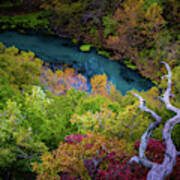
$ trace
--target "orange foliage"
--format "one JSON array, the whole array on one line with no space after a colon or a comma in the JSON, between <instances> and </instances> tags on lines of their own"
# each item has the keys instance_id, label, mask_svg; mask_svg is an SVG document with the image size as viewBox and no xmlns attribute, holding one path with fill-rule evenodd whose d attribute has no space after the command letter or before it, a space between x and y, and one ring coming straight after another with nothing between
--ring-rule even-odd
<instances>
[{"instance_id":1,"label":"orange foliage","mask_svg":"<svg viewBox=\"0 0 180 180\"><path fill-rule=\"evenodd\" d=\"M72 175L72 177L80 177L83 179L90 179L88 172L88 170L85 166L85 161L92 158L102 158L108 154L112 152L116 153L116 154L121 156L124 161L128 161L127 160L132 154L132 150L127 144L124 140L119 140L116 138L107 138L106 136L95 133L89 133L83 138L81 142L77 143L63 143L61 142L57 150L56 150L51 153L46 153L42 155L42 162L41 164L35 163L31 164L33 165L33 170L37 172L39 174L37 179L40 180L50 179L51 180L55 180L61 178L58 176L64 172L68 173ZM105 159L101 164L100 167L102 168L106 168L108 163Z\"/></svg>"},{"instance_id":2,"label":"orange foliage","mask_svg":"<svg viewBox=\"0 0 180 180\"><path fill-rule=\"evenodd\" d=\"M47 70L43 69L43 74L41 80L42 83L52 92L57 95L61 95L66 93L68 89L73 88L74 88L77 90L85 91L87 90L86 81L87 81L85 77L80 74L76 74L74 70L75 69L70 68L66 68L65 71L57 70L55 73L50 70L51 69Z\"/></svg>"},{"instance_id":3,"label":"orange foliage","mask_svg":"<svg viewBox=\"0 0 180 180\"><path fill-rule=\"evenodd\" d=\"M157 38L158 34L165 24L165 22L162 16L161 15L162 11L160 7L155 3L152 4L147 10L147 11L143 9L144 5L144 1L134 0L135 1L127 0L122 6L121 8L118 8L114 14L114 16L118 24L117 32L117 36L109 36L107 40L106 39L106 44L108 48L113 49L117 52L113 58L118 59L123 56L128 56L132 58L130 59L135 59L136 57L136 52L139 47L140 49L143 43L146 46L151 46L155 39Z\"/></svg>"},{"instance_id":4,"label":"orange foliage","mask_svg":"<svg viewBox=\"0 0 180 180\"><path fill-rule=\"evenodd\" d=\"M99 94L103 95L108 96L109 93L115 89L115 86L111 84L113 83L109 82L108 81L106 74L102 74L104 75L96 75L92 77L90 81L92 88L92 93L95 94Z\"/></svg>"}]
</instances>

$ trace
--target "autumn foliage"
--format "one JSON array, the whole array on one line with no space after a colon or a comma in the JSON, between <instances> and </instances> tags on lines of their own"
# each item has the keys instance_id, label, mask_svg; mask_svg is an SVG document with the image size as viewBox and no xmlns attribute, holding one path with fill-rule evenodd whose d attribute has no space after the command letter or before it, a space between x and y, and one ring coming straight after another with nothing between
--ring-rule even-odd
<instances>
[{"instance_id":1,"label":"autumn foliage","mask_svg":"<svg viewBox=\"0 0 180 180\"><path fill-rule=\"evenodd\" d=\"M81 177L83 179L90 179L91 176L96 176L96 173L101 174L104 169L105 171L108 167L108 163L112 161L115 154L117 159L119 156L119 162L125 162L132 153L133 152L124 140L119 140L116 138L107 138L106 136L95 133L89 133L84 136L78 135L72 135L69 137L65 137L66 143L61 142L58 149L51 153L47 153L42 156L42 164L34 163L33 168L39 175L37 179L46 179L48 176L48 179L58 179L61 173L68 173L73 178ZM100 172L99 168L103 170Z\"/></svg>"},{"instance_id":2,"label":"autumn foliage","mask_svg":"<svg viewBox=\"0 0 180 180\"><path fill-rule=\"evenodd\" d=\"M110 81L109 83L108 78L106 74L101 74L103 75L94 75L91 79L90 81L92 88L91 92L94 94L100 94L106 96L107 96L114 91L115 87L115 85L113 85Z\"/></svg>"},{"instance_id":3,"label":"autumn foliage","mask_svg":"<svg viewBox=\"0 0 180 180\"><path fill-rule=\"evenodd\" d=\"M73 88L74 88L77 90L86 91L87 89L87 81L85 77L80 74L76 74L73 68L66 68L64 71L60 70L55 71L57 72L52 72L49 68L47 71L44 67L42 70L41 82L52 92L57 95L62 95L66 93L68 89Z\"/></svg>"},{"instance_id":4,"label":"autumn foliage","mask_svg":"<svg viewBox=\"0 0 180 180\"><path fill-rule=\"evenodd\" d=\"M140 1L136 0L132 1L128 0L120 7L115 11L114 16L117 22L117 26L116 35L111 35L107 38L106 42L108 47L115 50L116 52L114 58L118 59L122 57L128 57L128 56L133 60L137 60L137 50L139 50L142 48L142 44L147 46L147 48L152 46L154 41L157 37L158 36L158 32L164 27L165 22L161 14L162 11L158 4L154 3L146 10L142 7L144 7L144 1Z\"/></svg>"},{"instance_id":5,"label":"autumn foliage","mask_svg":"<svg viewBox=\"0 0 180 180\"><path fill-rule=\"evenodd\" d=\"M162 141L155 139L151 138L150 140L149 138L148 146L146 151L146 155L149 160L153 162L160 163L158 164L162 163L163 159L164 159L164 155L166 148ZM177 156L176 160L176 164L174 168L172 173L168 179L177 180L180 178L180 157ZM140 141L136 141L134 145L134 147L137 151L139 148Z\"/></svg>"},{"instance_id":6,"label":"autumn foliage","mask_svg":"<svg viewBox=\"0 0 180 180\"><path fill-rule=\"evenodd\" d=\"M96 180L113 179L138 180L145 180L149 169L135 163L128 163L130 158L138 153L140 137L153 119L146 113L139 110L139 102L129 93L123 96L108 79L107 74L97 74L90 78L90 83L83 75L79 74L72 68L60 69L53 71L47 66L42 66L43 61L36 57L34 53L22 51L14 47L7 48L0 42L0 179L24 179L25 174L31 175L27 178L42 180L69 180L73 179ZM70 38L77 43L91 44L100 53L125 64L129 67L137 70L144 76L151 79L156 85L146 92L139 93L144 99L148 99L147 106L162 117L162 124L152 133L152 137L148 143L148 147L145 153L148 159L159 164L164 160L165 147L161 135L162 127L173 114L165 108L159 98L160 93L166 89L168 83L164 80L159 84L159 80L165 69L159 66L161 60L168 62L172 69L172 92L171 103L180 109L180 25L180 0L45 0L16 0L0 2L0 29L14 29L23 30L31 28L35 30L43 29L48 31L52 30L57 35ZM180 151L180 124L173 128L171 135L177 151ZM172 173L166 180L180 180L180 157L178 156ZM11 6L6 13L11 15L25 13L21 16L3 16L4 6L8 6L8 2ZM38 12L24 14L34 10ZM13 10L19 7L21 11Z\"/></svg>"},{"instance_id":7,"label":"autumn foliage","mask_svg":"<svg viewBox=\"0 0 180 180\"><path fill-rule=\"evenodd\" d=\"M109 180L114 179L141 180L145 180L148 170L142 166L134 163L129 165L128 160L133 152L126 143L125 141L114 138L107 138L102 135L90 133L86 135L75 134L70 136L65 137L65 143L60 143L59 148L51 153L45 153L42 157L42 164L33 163L33 169L39 174L37 179L44 180L48 177L48 179L67 179L74 179L78 178L83 179L107 179ZM148 148L146 154L148 158L155 162L160 163L163 159L165 150L165 146L161 141L154 139L149 140ZM179 172L179 168L180 158L177 158L176 165L170 179L178 180L180 176ZM134 147L138 152L139 142L140 141L136 141Z\"/></svg>"}]
</instances>

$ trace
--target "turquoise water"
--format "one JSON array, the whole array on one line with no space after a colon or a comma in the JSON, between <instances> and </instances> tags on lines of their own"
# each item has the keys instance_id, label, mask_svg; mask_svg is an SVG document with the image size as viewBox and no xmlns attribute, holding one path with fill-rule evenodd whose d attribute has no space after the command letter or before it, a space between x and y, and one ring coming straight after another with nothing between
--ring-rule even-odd
<instances>
[{"instance_id":1,"label":"turquoise water","mask_svg":"<svg viewBox=\"0 0 180 180\"><path fill-rule=\"evenodd\" d=\"M147 90L152 87L152 83L148 80L139 75L138 73L129 69L123 65L120 64L116 61L109 60L108 58L98 55L96 51L92 48L91 52L86 53L84 52L80 52L78 47L73 45L71 41L66 39L62 39L55 36L44 35L32 34L22 34L12 31L7 31L0 34L0 42L4 43L7 47L14 46L22 50L32 51L40 58L46 62L61 63L66 63L72 66L76 71L81 71L85 77L89 78L96 74L101 74L106 73L108 80L115 84L117 89L124 95L128 90L135 89L139 91Z\"/></svg>"}]
</instances>

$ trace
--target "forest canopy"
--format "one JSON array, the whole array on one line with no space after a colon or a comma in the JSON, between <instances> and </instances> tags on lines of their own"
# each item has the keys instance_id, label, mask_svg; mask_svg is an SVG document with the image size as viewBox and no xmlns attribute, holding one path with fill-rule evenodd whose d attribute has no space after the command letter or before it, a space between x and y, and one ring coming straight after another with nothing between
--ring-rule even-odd
<instances>
[{"instance_id":1,"label":"forest canopy","mask_svg":"<svg viewBox=\"0 0 180 180\"><path fill-rule=\"evenodd\" d=\"M176 0L63 0L10 0L8 1L0 1L0 31L15 30L28 34L28 30L33 30L37 33L53 34L62 37L71 38L74 43L80 45L84 44L90 47L95 47L99 53L124 64L131 69L138 70L142 75L155 83L153 87L147 91L139 92L135 90L128 92L123 96L109 80L106 74L97 74L90 78L91 91L87 92L87 78L70 67L53 70L32 52L20 50L13 46L8 48L0 42L0 179L15 179L19 180L28 179L49 180L62 179L68 180L75 179L116 179L141 180L149 178L148 174L155 167L163 165L168 156L173 157L173 162L169 172L164 179L180 180L180 123L174 124L170 131L168 140L172 138L172 146L178 154L167 154L167 140L161 135L171 118L179 116L180 100L180 1ZM136 162L130 163L133 156L136 156ZM153 130L151 136L146 136L149 131ZM143 137L147 138L148 142L143 141ZM164 98L168 94L168 101ZM161 117L160 124L157 117ZM171 111L173 106L176 111Z\"/></svg>"}]
</instances>

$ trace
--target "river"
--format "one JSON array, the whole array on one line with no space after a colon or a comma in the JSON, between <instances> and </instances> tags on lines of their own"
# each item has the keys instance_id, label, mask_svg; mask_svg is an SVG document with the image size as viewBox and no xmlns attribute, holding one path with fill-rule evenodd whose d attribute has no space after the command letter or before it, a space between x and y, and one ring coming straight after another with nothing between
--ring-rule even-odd
<instances>
[{"instance_id":1,"label":"river","mask_svg":"<svg viewBox=\"0 0 180 180\"><path fill-rule=\"evenodd\" d=\"M108 80L115 84L117 89L124 95L128 90L135 89L139 91L145 91L152 87L153 84L148 80L144 78L137 72L129 69L123 65L114 60L110 60L104 56L98 55L95 49L93 49L89 52L81 52L78 46L75 46L70 40L57 37L57 36L34 34L36 33L23 34L13 31L7 31L0 33L0 42L1 42L8 47L14 46L21 50L31 51L34 52L37 57L41 58L44 62L61 63L66 63L73 67L76 71L80 71L89 81L89 78L96 74L101 74L105 73L108 77Z\"/></svg>"}]
</instances>

